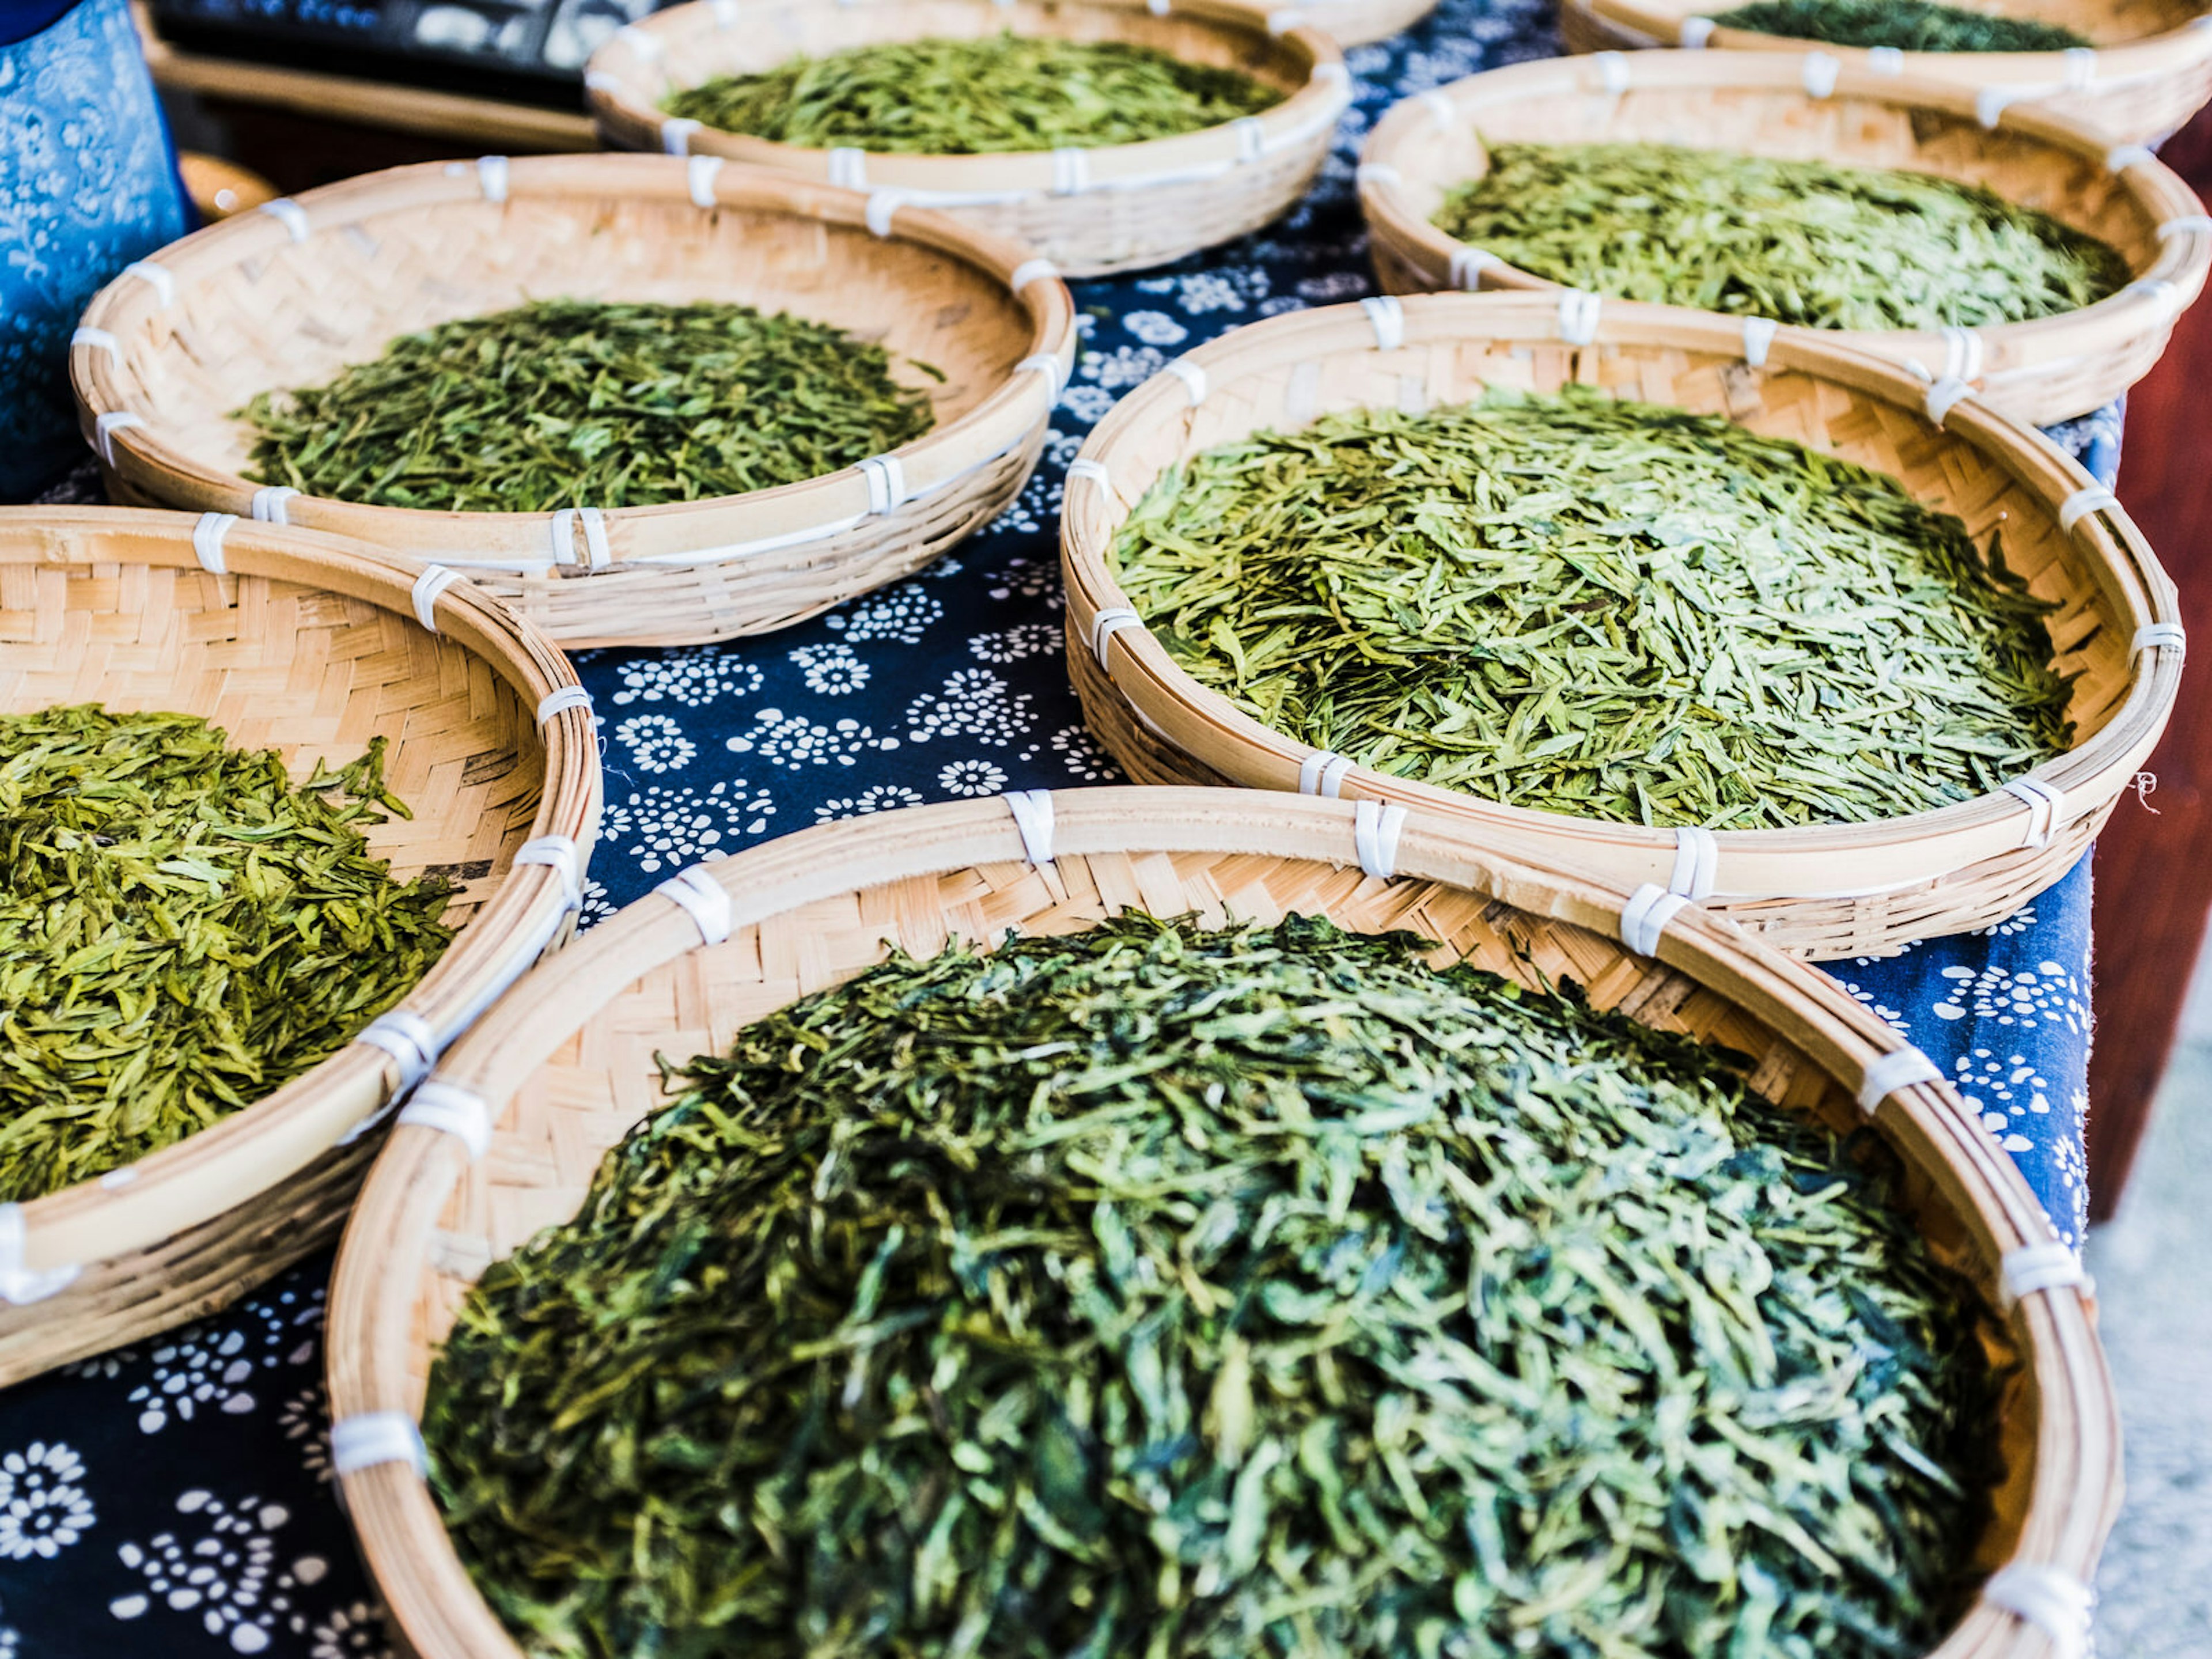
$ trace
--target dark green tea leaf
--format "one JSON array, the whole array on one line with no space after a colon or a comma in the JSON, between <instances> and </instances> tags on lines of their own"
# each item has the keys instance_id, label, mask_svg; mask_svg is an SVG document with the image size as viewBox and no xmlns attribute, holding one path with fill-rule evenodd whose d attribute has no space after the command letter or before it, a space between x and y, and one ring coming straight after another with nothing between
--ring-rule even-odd
<instances>
[{"instance_id":1,"label":"dark green tea leaf","mask_svg":"<svg viewBox=\"0 0 2212 1659\"><path fill-rule=\"evenodd\" d=\"M1919 0L1756 0L1715 15L1713 21L1723 27L1856 47L1937 52L2039 52L2090 47L2094 42L2063 25L2031 18L2012 17Z\"/></svg>"}]
</instances>

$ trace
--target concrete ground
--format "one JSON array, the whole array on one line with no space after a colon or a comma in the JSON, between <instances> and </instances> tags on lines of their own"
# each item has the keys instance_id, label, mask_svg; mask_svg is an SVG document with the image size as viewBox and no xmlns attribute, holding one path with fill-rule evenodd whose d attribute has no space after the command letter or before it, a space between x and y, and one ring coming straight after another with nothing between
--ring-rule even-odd
<instances>
[{"instance_id":1,"label":"concrete ground","mask_svg":"<svg viewBox=\"0 0 2212 1659\"><path fill-rule=\"evenodd\" d=\"M2104 1340L2119 1394L2125 1437L2126 1503L2099 1574L2098 1652L2101 1659L2204 1659L2212 1654L2212 1198L2205 1186L2212 1173L2212 949L2199 961L2179 1042L2118 1218L2090 1235L2086 1261L2097 1282Z\"/></svg>"}]
</instances>

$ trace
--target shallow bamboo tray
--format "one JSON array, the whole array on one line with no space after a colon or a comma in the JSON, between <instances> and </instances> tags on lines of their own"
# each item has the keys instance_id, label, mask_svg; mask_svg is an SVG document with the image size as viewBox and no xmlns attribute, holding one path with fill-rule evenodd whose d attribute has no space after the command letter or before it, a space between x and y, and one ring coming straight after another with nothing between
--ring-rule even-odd
<instances>
[{"instance_id":1,"label":"shallow bamboo tray","mask_svg":"<svg viewBox=\"0 0 2212 1659\"><path fill-rule=\"evenodd\" d=\"M1326 155L1351 91L1340 51L1297 9L1269 13L1229 0L1177 0L1148 8L1146 0L860 0L832 6L812 0L693 0L617 32L592 58L585 84L604 142L618 148L703 153L869 190L878 199L927 205L1036 247L1072 276L1088 276L1154 266L1249 233L1288 211L1304 194ZM875 153L788 145L669 119L659 106L665 94L721 75L768 70L795 56L928 37L986 38L1006 31L1085 41L1127 40L1195 63L1238 69L1289 95L1266 112L1176 137L1102 148L967 155Z\"/></svg>"},{"instance_id":2,"label":"shallow bamboo tray","mask_svg":"<svg viewBox=\"0 0 2212 1659\"><path fill-rule=\"evenodd\" d=\"M1811 50L1832 55L1851 69L1945 82L1966 90L1993 120L1997 111L2024 104L2086 123L2112 141L2146 143L2169 136L2212 99L2212 31L2203 0L1959 0L1966 9L2068 27L2094 44L2074 51L2015 53L1905 52L1840 46L1740 29L1713 27L1711 17L1731 7L1709 0L1561 0L1563 35L1577 52L1626 44L1618 35L1645 37L1659 44L1801 55ZM1586 6L1591 21L1571 15Z\"/></svg>"},{"instance_id":3,"label":"shallow bamboo tray","mask_svg":"<svg viewBox=\"0 0 2212 1659\"><path fill-rule=\"evenodd\" d=\"M1290 8L1300 25L1317 30L1346 48L1389 39L1420 21L1434 10L1437 0L1314 0Z\"/></svg>"},{"instance_id":4,"label":"shallow bamboo tray","mask_svg":"<svg viewBox=\"0 0 2212 1659\"><path fill-rule=\"evenodd\" d=\"M390 785L415 816L368 828L368 839L400 880L436 871L457 884L446 916L463 929L428 975L396 1006L432 1050L441 1049L532 963L567 934L599 814L599 776L590 703L558 649L501 606L459 582L425 595L437 631L422 626L412 578L336 538L295 530L118 509L67 507L0 511L0 710L16 713L87 701L122 711L185 711L221 724L235 746L280 749L294 775L351 760L386 736ZM358 1041L252 1107L123 1169L0 1213L0 1385L210 1312L333 1238L379 1138L362 1134L411 1075L392 1054ZM518 853L544 837L564 837L573 849L566 872L557 845ZM540 720L546 698L568 692Z\"/></svg>"},{"instance_id":5,"label":"shallow bamboo tray","mask_svg":"<svg viewBox=\"0 0 2212 1659\"><path fill-rule=\"evenodd\" d=\"M1474 286L1559 290L1559 284L1484 255L1430 222L1449 188L1487 169L1486 142L1648 142L1931 173L1988 187L2012 201L2042 210L2114 246L2130 262L2130 286L2096 304L2058 317L1959 332L1820 331L1821 336L1936 374L1955 373L1976 385L1991 408L2040 425L2087 413L2116 398L2156 363L2182 311L2201 294L2212 264L2212 222L2185 181L2148 154L2116 155L2105 137L2077 122L2021 108L2005 112L1993 131L1976 119L1972 95L1956 88L1850 70L1808 91L1802 60L1769 54L1660 52L1531 62L1477 75L1395 106L1377 125L1365 149L1359 188L1376 271L1386 292L1406 293Z\"/></svg>"},{"instance_id":6,"label":"shallow bamboo tray","mask_svg":"<svg viewBox=\"0 0 2212 1659\"><path fill-rule=\"evenodd\" d=\"M1651 49L1667 44L1648 34L1600 17L1589 0L1558 0L1557 20L1563 44L1571 53Z\"/></svg>"},{"instance_id":7,"label":"shallow bamboo tray","mask_svg":"<svg viewBox=\"0 0 2212 1659\"><path fill-rule=\"evenodd\" d=\"M572 645L702 642L780 628L911 572L999 514L1030 472L1076 349L1072 301L1049 268L1025 250L931 213L870 214L864 197L707 158L583 155L411 166L334 185L202 231L131 267L93 300L71 356L81 422L118 501L225 511L352 534L403 558L461 568L558 641ZM748 303L832 323L945 373L940 384L905 366L897 372L929 392L939 424L886 458L785 487L695 501L594 513L447 513L369 506L264 489L244 478L252 434L233 414L262 390L321 383L347 364L376 358L394 337L456 319L550 297Z\"/></svg>"},{"instance_id":8,"label":"shallow bamboo tray","mask_svg":"<svg viewBox=\"0 0 2212 1659\"><path fill-rule=\"evenodd\" d=\"M1742 324L1676 308L1605 301L1589 347L1562 342L1574 303L1547 294L1492 294L1385 299L1293 313L1234 331L1182 360L1202 371L1203 399L1194 407L1192 382L1167 371L1131 392L1098 424L1073 466L1061 526L1069 668L1091 727L1133 779L1332 793L1401 803L1467 824L1505 856L1574 868L1626 888L1656 882L1714 905L1780 950L1817 959L1892 954L1911 940L1985 925L2009 914L2070 869L2146 759L2169 716L2182 670L2176 592L2139 533L2081 466L2038 434L1961 396L1938 426L1926 411L1953 393L1806 331L1783 331L1759 370L1747 364ZM1339 763L1249 716L1188 675L1127 608L1110 549L1131 507L1162 472L1194 453L1265 428L1298 428L1326 412L1370 405L1417 409L1472 398L1490 385L1549 391L1571 381L1602 386L1620 396L1717 414L1893 474L1919 499L1959 514L1982 547L2002 523L2007 562L2061 609L2047 619L2062 672L2076 676L2070 708L2076 747L2028 775L2062 797L2056 807L2005 793L1875 823L1717 833L1711 866L1684 859L1677 833L1528 810ZM2056 520L2074 500L2070 533Z\"/></svg>"},{"instance_id":9,"label":"shallow bamboo tray","mask_svg":"<svg viewBox=\"0 0 2212 1659\"><path fill-rule=\"evenodd\" d=\"M1677 917L1646 957L1622 945L1622 893L1501 858L1463 826L1353 803L1216 791L1107 788L1032 794L1021 829L1002 799L928 806L815 829L687 873L689 906L648 896L537 972L445 1059L438 1076L484 1103L447 1118L483 1132L476 1156L453 1133L401 1122L349 1225L333 1283L328 1348L337 1464L350 1516L405 1646L422 1659L514 1659L519 1651L471 1584L409 1455L431 1357L476 1275L542 1229L575 1215L602 1153L664 1098L654 1057L726 1050L744 1023L884 960L889 945L927 956L953 936L988 944L1007 933L1073 933L1124 908L1267 921L1294 910L1364 931L1413 928L1460 957L1525 982L1577 981L1596 1003L1747 1054L1759 1092L1846 1129L1864 1122L1856 1101L1870 1093L1873 1127L1908 1169L1905 1197L1936 1249L2000 1299L2000 1262L2014 1286L2030 1261L2066 1283L2014 1300L1988 1329L2001 1361L2018 1358L1998 1426L2005 1466L1977 1564L2036 1564L2065 1583L2087 1583L2118 1503L2118 1423L2109 1382L2073 1264L2011 1162L1922 1058L1831 983L1693 913ZM2043 1637L1985 1600L1936 1650L1940 1659L2043 1659Z\"/></svg>"}]
</instances>

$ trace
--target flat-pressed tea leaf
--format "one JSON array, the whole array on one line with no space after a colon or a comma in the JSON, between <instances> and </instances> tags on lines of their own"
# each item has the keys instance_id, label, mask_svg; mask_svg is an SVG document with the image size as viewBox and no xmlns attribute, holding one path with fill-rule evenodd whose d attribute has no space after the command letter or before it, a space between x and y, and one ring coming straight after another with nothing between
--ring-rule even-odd
<instances>
[{"instance_id":1,"label":"flat-pressed tea leaf","mask_svg":"<svg viewBox=\"0 0 2212 1659\"><path fill-rule=\"evenodd\" d=\"M2064 26L2036 19L2012 17L1919 0L1756 0L1715 15L1713 21L1723 27L1861 48L1887 47L1912 52L2052 52L2093 46L2091 40Z\"/></svg>"},{"instance_id":2,"label":"flat-pressed tea leaf","mask_svg":"<svg viewBox=\"0 0 2212 1659\"><path fill-rule=\"evenodd\" d=\"M1449 191L1432 222L1446 232L1534 275L1594 292L1814 327L1859 330L1918 330L2010 324L2075 311L2109 296L2130 279L2128 262L2112 247L2044 212L2008 202L1988 189L1919 173L1784 160L1672 145L1610 143L1500 143L1489 149L1490 171Z\"/></svg>"},{"instance_id":3,"label":"flat-pressed tea leaf","mask_svg":"<svg viewBox=\"0 0 2212 1659\"><path fill-rule=\"evenodd\" d=\"M1981 560L1958 519L1923 507L1885 475L1730 422L1573 389L1555 398L1494 389L1480 401L1414 416L1376 409L1331 415L1295 433L1265 432L1205 453L1161 478L1137 505L1115 542L1121 587L1176 661L1266 725L1374 769L1538 810L1654 825L1742 829L1891 817L1984 794L2069 746L2069 680L2055 672L2042 603L2005 568L1996 538Z\"/></svg>"},{"instance_id":4,"label":"flat-pressed tea leaf","mask_svg":"<svg viewBox=\"0 0 2212 1659\"><path fill-rule=\"evenodd\" d=\"M515 512L635 507L732 495L807 480L896 448L930 430L935 419L927 392L897 381L887 351L825 324L736 304L554 301L454 321L394 340L377 359L348 368L321 386L262 393L238 415L256 428L250 478L334 499L409 508ZM939 371L916 362L913 369L941 381Z\"/></svg>"},{"instance_id":5,"label":"flat-pressed tea leaf","mask_svg":"<svg viewBox=\"0 0 2212 1659\"><path fill-rule=\"evenodd\" d=\"M117 714L83 704L0 717L0 1201L26 1201L133 1162L254 1103L334 1053L423 977L453 936L441 920L447 890L433 878L399 884L369 851L361 827L407 810L385 786L382 737L348 767L292 784L276 752L230 749L222 729L182 713Z\"/></svg>"},{"instance_id":6,"label":"flat-pressed tea leaf","mask_svg":"<svg viewBox=\"0 0 2212 1659\"><path fill-rule=\"evenodd\" d=\"M979 39L936 38L857 46L818 57L798 56L765 73L718 76L663 99L665 112L725 131L813 149L850 145L872 151L961 155L1108 146L1174 137L1262 112L1284 100L1281 91L1237 70L1189 62L1151 47L1125 41L1084 41L1006 33Z\"/></svg>"},{"instance_id":7,"label":"flat-pressed tea leaf","mask_svg":"<svg viewBox=\"0 0 2212 1659\"><path fill-rule=\"evenodd\" d=\"M1533 1651L1582 1659L1863 1659L1923 1653L1961 1606L1990 1474L1992 1389L1972 1298L1892 1206L1889 1156L1870 1136L1852 1146L1756 1099L1719 1053L1468 968L1428 968L1411 937L1361 938L1316 921L1224 932L1128 916L1084 933L893 962L748 1026L729 1056L689 1062L689 1091L609 1153L578 1216L491 1267L469 1296L431 1374L424 1424L435 1497L473 1578L531 1655L1028 1659L1516 1659Z\"/></svg>"}]
</instances>

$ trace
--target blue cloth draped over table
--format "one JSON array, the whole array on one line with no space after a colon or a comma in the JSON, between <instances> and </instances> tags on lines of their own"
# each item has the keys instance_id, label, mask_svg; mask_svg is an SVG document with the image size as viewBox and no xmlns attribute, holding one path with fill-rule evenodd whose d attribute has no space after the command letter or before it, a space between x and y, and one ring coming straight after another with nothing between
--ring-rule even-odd
<instances>
[{"instance_id":1,"label":"blue cloth draped over table","mask_svg":"<svg viewBox=\"0 0 2212 1659\"><path fill-rule=\"evenodd\" d=\"M1373 292L1351 186L1352 162L1370 123L1395 98L1493 65L1554 52L1549 9L1525 0L1448 0L1437 15L1400 40L1350 54L1362 92L1325 175L1306 206L1266 233L1150 275L1078 284L1087 350L1036 476L1000 521L919 577L778 635L709 648L588 653L579 663L604 723L608 811L587 895L587 922L629 902L678 868L831 818L1013 788L1109 782L1116 774L1084 729L1062 666L1056 524L1065 464L1115 398L1180 352L1239 323ZM318 1334L326 1258L290 1272L224 1316L0 1395L0 1659L250 1652L327 1659L382 1653L385 1641L328 1485ZM2083 1209L2081 1130L2088 1026L2087 861L2019 915L1985 933L1924 944L1891 961L1832 964L1836 978L1918 1043L1954 1077L2041 1195L2063 1238L2078 1241ZM2117 463L2118 411L2109 410L2061 434L2109 483Z\"/></svg>"}]
</instances>

